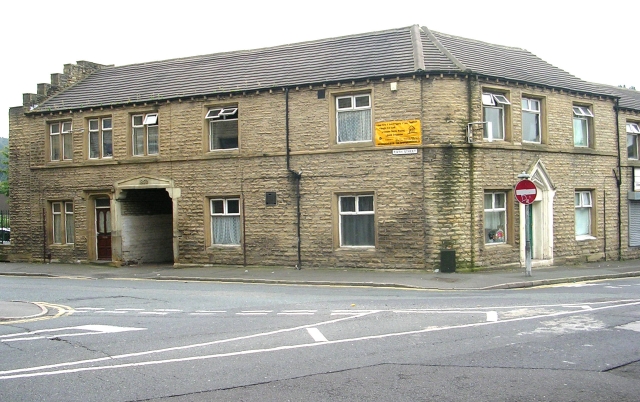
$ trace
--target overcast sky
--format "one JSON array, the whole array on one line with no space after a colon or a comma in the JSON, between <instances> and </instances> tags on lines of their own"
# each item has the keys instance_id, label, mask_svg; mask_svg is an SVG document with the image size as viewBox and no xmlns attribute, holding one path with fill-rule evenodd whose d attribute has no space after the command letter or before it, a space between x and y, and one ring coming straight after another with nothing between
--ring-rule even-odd
<instances>
[{"instance_id":1,"label":"overcast sky","mask_svg":"<svg viewBox=\"0 0 640 402\"><path fill-rule=\"evenodd\" d=\"M640 87L640 59L638 17L640 13L640 0L612 0L601 2L547 0L527 1L435 1L431 0L357 1L282 1L278 0L213 2L188 0L159 2L143 0L81 1L32 0L28 1L4 1L1 6L0 38L3 54L0 106L4 112L0 116L0 137L8 137L8 108L21 105L23 93L36 93L38 83L49 83L51 73L62 73L64 64L85 60L103 64L123 65L221 52L250 49L404 27L417 24L436 31L502 45L524 48L550 63L582 79L599 83Z\"/></svg>"}]
</instances>

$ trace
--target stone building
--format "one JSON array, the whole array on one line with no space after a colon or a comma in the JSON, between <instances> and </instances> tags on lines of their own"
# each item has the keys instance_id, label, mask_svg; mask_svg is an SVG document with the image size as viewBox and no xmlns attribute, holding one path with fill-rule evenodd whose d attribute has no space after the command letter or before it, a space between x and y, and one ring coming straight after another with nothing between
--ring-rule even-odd
<instances>
[{"instance_id":1,"label":"stone building","mask_svg":"<svg viewBox=\"0 0 640 402\"><path fill-rule=\"evenodd\" d=\"M639 257L640 221L627 219L633 213L640 213L632 186L638 157L627 159L626 126L640 122L640 104L635 92L585 82L521 49L490 44L413 27L266 48L123 66L107 66L87 62L65 65L63 74L52 74L52 84L39 84L37 94L24 94L24 105L10 109L12 245L9 254L11 260L110 261L117 264L144 263L263 265L436 269L443 260L458 267L518 266L524 263L524 207L516 201L513 189L523 171L536 183L538 195L532 207L532 252L534 265L574 260L595 260Z\"/></svg>"}]
</instances>

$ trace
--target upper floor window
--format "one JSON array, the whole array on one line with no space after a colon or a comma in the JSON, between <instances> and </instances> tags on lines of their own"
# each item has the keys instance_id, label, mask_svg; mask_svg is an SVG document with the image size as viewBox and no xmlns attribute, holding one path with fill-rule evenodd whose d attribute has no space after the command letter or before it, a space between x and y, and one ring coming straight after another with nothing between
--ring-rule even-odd
<instances>
[{"instance_id":1,"label":"upper floor window","mask_svg":"<svg viewBox=\"0 0 640 402\"><path fill-rule=\"evenodd\" d=\"M371 99L370 94L357 94L359 95L342 96L336 97L336 116L337 138L337 143L360 142L372 141L372 122Z\"/></svg>"},{"instance_id":2,"label":"upper floor window","mask_svg":"<svg viewBox=\"0 0 640 402\"><path fill-rule=\"evenodd\" d=\"M159 153L159 147L158 142L159 138L158 123L158 113L150 113L148 114L132 115L132 154L136 156L155 155Z\"/></svg>"},{"instance_id":3,"label":"upper floor window","mask_svg":"<svg viewBox=\"0 0 640 402\"><path fill-rule=\"evenodd\" d=\"M507 234L506 230L507 218L506 192L484 192L484 230L485 244L500 243L505 243Z\"/></svg>"},{"instance_id":4,"label":"upper floor window","mask_svg":"<svg viewBox=\"0 0 640 402\"><path fill-rule=\"evenodd\" d=\"M577 237L584 236L592 236L592 206L592 195L591 191L576 191L574 204L575 206L575 233Z\"/></svg>"},{"instance_id":5,"label":"upper floor window","mask_svg":"<svg viewBox=\"0 0 640 402\"><path fill-rule=\"evenodd\" d=\"M626 123L627 143L628 159L633 159L638 160L640 155L639 148L640 125L637 123Z\"/></svg>"},{"instance_id":6,"label":"upper floor window","mask_svg":"<svg viewBox=\"0 0 640 402\"><path fill-rule=\"evenodd\" d=\"M355 195L351 196L339 196L339 216L340 246L366 246L370 247L375 246L375 220L374 199L374 195Z\"/></svg>"},{"instance_id":7,"label":"upper floor window","mask_svg":"<svg viewBox=\"0 0 640 402\"><path fill-rule=\"evenodd\" d=\"M72 134L72 122L56 122L49 125L50 131L50 155L51 161L72 160L73 155Z\"/></svg>"},{"instance_id":8,"label":"upper floor window","mask_svg":"<svg viewBox=\"0 0 640 402\"><path fill-rule=\"evenodd\" d=\"M590 108L586 106L573 106L573 120L574 142L574 146L579 147L592 147L592 120L594 115Z\"/></svg>"},{"instance_id":9,"label":"upper floor window","mask_svg":"<svg viewBox=\"0 0 640 402\"><path fill-rule=\"evenodd\" d=\"M490 141L495 140L505 140L505 109L510 103L506 96L501 94L487 93L482 93L483 113L483 120L488 123L487 127L484 131L483 138Z\"/></svg>"},{"instance_id":10,"label":"upper floor window","mask_svg":"<svg viewBox=\"0 0 640 402\"><path fill-rule=\"evenodd\" d=\"M523 141L528 142L541 143L541 119L540 121L541 113L540 100L527 98L523 98L521 102L522 110L522 136Z\"/></svg>"},{"instance_id":11,"label":"upper floor window","mask_svg":"<svg viewBox=\"0 0 640 402\"><path fill-rule=\"evenodd\" d=\"M60 202L51 202L53 220L52 218L53 243L60 244L70 244L74 243L74 225L73 202L58 201Z\"/></svg>"},{"instance_id":12,"label":"upper floor window","mask_svg":"<svg viewBox=\"0 0 640 402\"><path fill-rule=\"evenodd\" d=\"M89 158L94 159L105 158L109 158L113 156L112 131L112 118L101 118L99 119L91 119L88 121L89 127Z\"/></svg>"},{"instance_id":13,"label":"upper floor window","mask_svg":"<svg viewBox=\"0 0 640 402\"><path fill-rule=\"evenodd\" d=\"M240 200L237 198L224 198L220 199L210 199L211 228L212 244L223 245L239 245L241 237L240 224Z\"/></svg>"},{"instance_id":14,"label":"upper floor window","mask_svg":"<svg viewBox=\"0 0 640 402\"><path fill-rule=\"evenodd\" d=\"M215 108L209 109L205 118L209 121L209 151L223 149L238 149L238 107L226 107L224 108Z\"/></svg>"}]
</instances>

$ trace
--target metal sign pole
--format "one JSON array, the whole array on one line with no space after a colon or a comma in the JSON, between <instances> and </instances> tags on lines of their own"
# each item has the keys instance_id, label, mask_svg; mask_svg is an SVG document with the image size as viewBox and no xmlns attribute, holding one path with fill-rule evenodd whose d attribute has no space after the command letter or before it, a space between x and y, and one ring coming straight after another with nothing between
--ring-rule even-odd
<instances>
[{"instance_id":1,"label":"metal sign pole","mask_svg":"<svg viewBox=\"0 0 640 402\"><path fill-rule=\"evenodd\" d=\"M530 277L532 276L531 271L532 266L531 243L531 224L530 220L531 216L531 204L527 204L525 207L525 268L526 266L525 276Z\"/></svg>"}]
</instances>

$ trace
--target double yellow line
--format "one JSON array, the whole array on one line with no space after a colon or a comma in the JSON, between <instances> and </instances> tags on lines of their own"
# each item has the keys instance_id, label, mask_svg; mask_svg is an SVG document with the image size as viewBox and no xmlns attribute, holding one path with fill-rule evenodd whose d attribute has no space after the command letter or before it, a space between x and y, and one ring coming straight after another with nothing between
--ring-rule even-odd
<instances>
[{"instance_id":1,"label":"double yellow line","mask_svg":"<svg viewBox=\"0 0 640 402\"><path fill-rule=\"evenodd\" d=\"M42 309L43 313L36 316L27 317L21 318L14 320L4 321L0 321L0 325L6 325L30 322L52 319L72 315L75 311L73 308L65 305L42 302L33 302L37 305ZM56 313L52 313L53 310Z\"/></svg>"}]
</instances>

